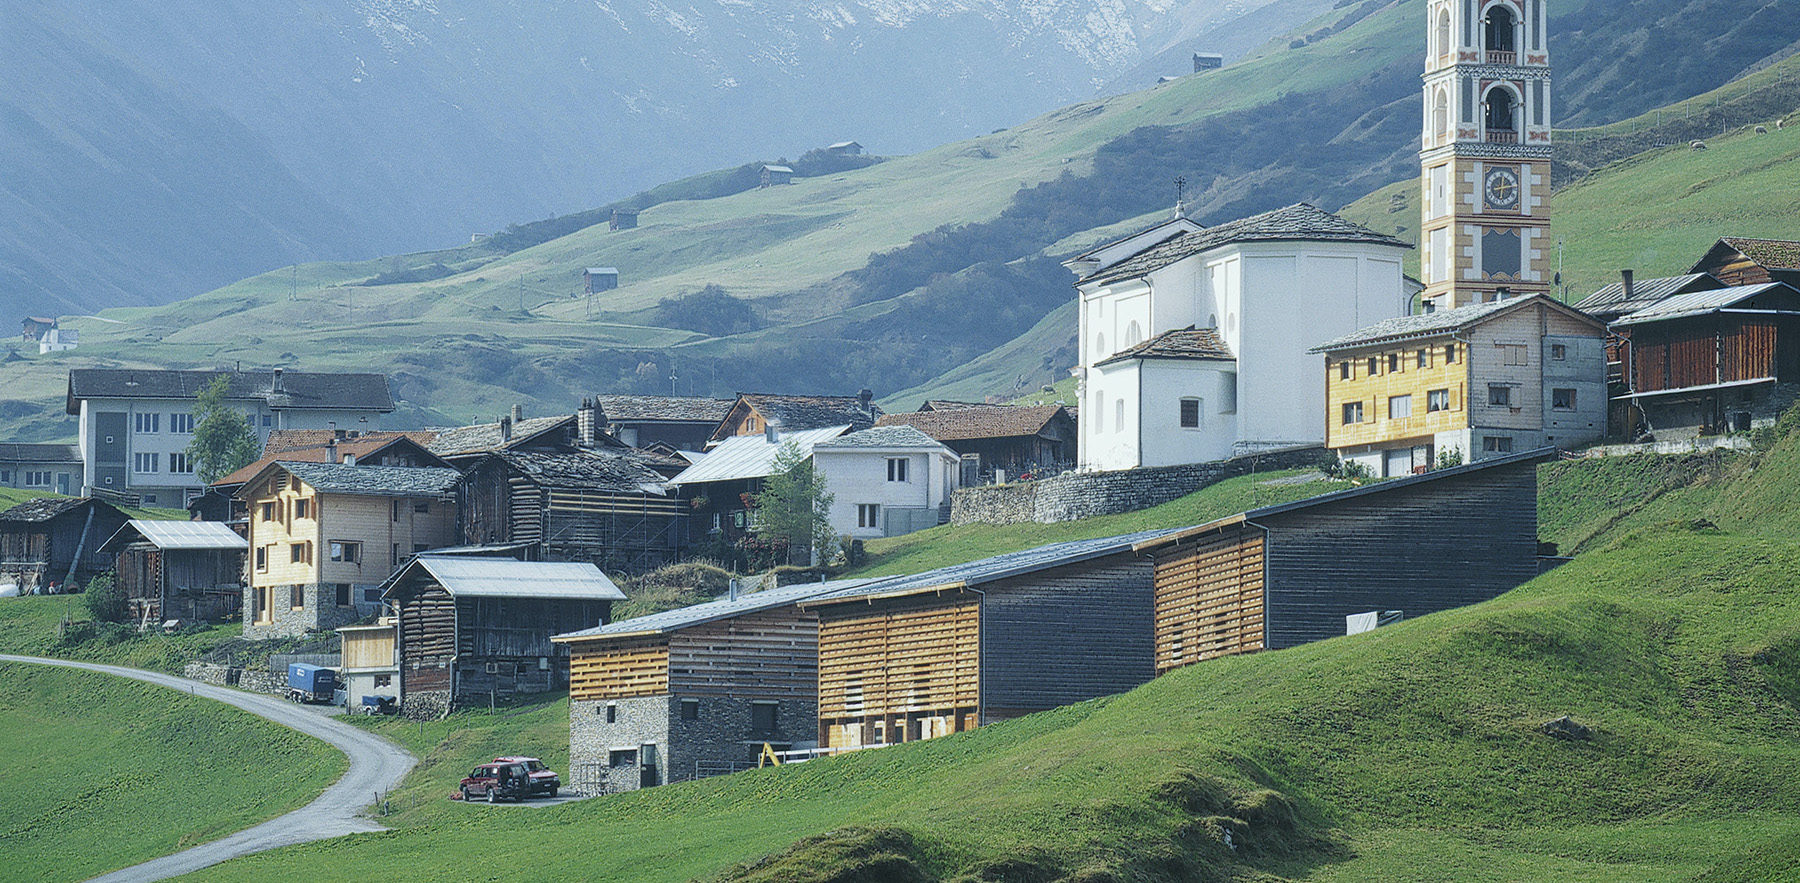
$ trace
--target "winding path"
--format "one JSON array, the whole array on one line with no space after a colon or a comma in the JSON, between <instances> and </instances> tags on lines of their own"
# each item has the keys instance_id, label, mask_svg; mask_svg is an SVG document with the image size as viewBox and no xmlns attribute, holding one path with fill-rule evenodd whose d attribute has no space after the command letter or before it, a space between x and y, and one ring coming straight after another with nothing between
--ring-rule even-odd
<instances>
[{"instance_id":1,"label":"winding path","mask_svg":"<svg viewBox=\"0 0 1800 883\"><path fill-rule=\"evenodd\" d=\"M210 685L175 676L124 667L0 654L0 661L48 665L86 670L134 679L223 702L327 742L343 751L350 759L349 771L312 803L277 818L208 843L95 878L100 883L147 883L189 873L230 859L283 846L385 829L361 814L380 794L394 790L418 759L389 740L276 697Z\"/></svg>"}]
</instances>

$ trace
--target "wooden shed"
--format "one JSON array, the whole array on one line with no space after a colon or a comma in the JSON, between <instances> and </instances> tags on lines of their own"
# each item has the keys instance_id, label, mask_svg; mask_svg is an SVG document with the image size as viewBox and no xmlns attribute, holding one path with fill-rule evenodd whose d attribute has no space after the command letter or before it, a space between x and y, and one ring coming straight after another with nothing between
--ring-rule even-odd
<instances>
[{"instance_id":1,"label":"wooden shed","mask_svg":"<svg viewBox=\"0 0 1800 883\"><path fill-rule=\"evenodd\" d=\"M639 211L634 209L616 208L611 212L609 224L610 231L617 231L636 228L638 225Z\"/></svg>"},{"instance_id":2,"label":"wooden shed","mask_svg":"<svg viewBox=\"0 0 1800 883\"><path fill-rule=\"evenodd\" d=\"M1679 294L1615 320L1611 326L1622 341L1623 374L1629 390L1620 398L1630 405L1639 429L1659 436L1745 431L1774 421L1795 399L1794 384L1800 384L1800 290L1780 281Z\"/></svg>"},{"instance_id":3,"label":"wooden shed","mask_svg":"<svg viewBox=\"0 0 1800 883\"><path fill-rule=\"evenodd\" d=\"M125 595L133 619L142 628L169 620L207 621L238 616L245 582L246 539L224 523L197 521L158 521L133 519L102 545L101 552L113 557L115 578Z\"/></svg>"},{"instance_id":4,"label":"wooden shed","mask_svg":"<svg viewBox=\"0 0 1800 883\"><path fill-rule=\"evenodd\" d=\"M849 589L799 604L819 614L819 742L832 748L876 745L930 738L1133 688L1154 677L1152 614L1153 572L1151 562L1133 551L1133 546L1171 533L1155 531L1105 539L1066 542Z\"/></svg>"},{"instance_id":5,"label":"wooden shed","mask_svg":"<svg viewBox=\"0 0 1800 883\"><path fill-rule=\"evenodd\" d=\"M1293 646L1346 634L1347 617L1375 611L1400 611L1408 618L1491 599L1529 580L1538 574L1536 466L1556 455L1553 448L1542 449L1368 485L1300 501L1258 509L1135 544L1155 561L1155 662L1157 673L1208 659Z\"/></svg>"},{"instance_id":6,"label":"wooden shed","mask_svg":"<svg viewBox=\"0 0 1800 883\"><path fill-rule=\"evenodd\" d=\"M400 688L408 715L430 716L457 705L524 693L544 692L563 688L568 682L568 659L550 637L607 623L612 603L626 597L598 568L586 563L521 561L505 558L419 554L385 582L383 597L396 611Z\"/></svg>"},{"instance_id":7,"label":"wooden shed","mask_svg":"<svg viewBox=\"0 0 1800 883\"><path fill-rule=\"evenodd\" d=\"M22 589L42 591L52 583L65 588L71 583L85 583L90 576L111 569L112 559L100 550L101 544L131 519L115 506L91 498L47 497L27 501L0 513L0 582L16 582Z\"/></svg>"},{"instance_id":8,"label":"wooden shed","mask_svg":"<svg viewBox=\"0 0 1800 883\"><path fill-rule=\"evenodd\" d=\"M611 790L625 790L741 770L753 765L764 743L782 749L813 747L817 722L818 622L816 613L798 608L796 603L869 583L867 579L785 586L645 616L555 637L570 653L571 770L583 780L605 782Z\"/></svg>"}]
</instances>

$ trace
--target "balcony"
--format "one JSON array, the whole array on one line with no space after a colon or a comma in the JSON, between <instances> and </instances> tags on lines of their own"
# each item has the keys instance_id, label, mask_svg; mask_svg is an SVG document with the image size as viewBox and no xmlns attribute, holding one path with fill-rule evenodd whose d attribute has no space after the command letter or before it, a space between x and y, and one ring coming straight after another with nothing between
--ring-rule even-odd
<instances>
[{"instance_id":1,"label":"balcony","mask_svg":"<svg viewBox=\"0 0 1800 883\"><path fill-rule=\"evenodd\" d=\"M1488 131L1485 135L1485 142L1495 144L1519 144L1519 134L1515 131Z\"/></svg>"},{"instance_id":2,"label":"balcony","mask_svg":"<svg viewBox=\"0 0 1800 883\"><path fill-rule=\"evenodd\" d=\"M1517 53L1514 51L1492 50L1486 50L1485 55L1486 63L1497 65L1517 65Z\"/></svg>"}]
</instances>

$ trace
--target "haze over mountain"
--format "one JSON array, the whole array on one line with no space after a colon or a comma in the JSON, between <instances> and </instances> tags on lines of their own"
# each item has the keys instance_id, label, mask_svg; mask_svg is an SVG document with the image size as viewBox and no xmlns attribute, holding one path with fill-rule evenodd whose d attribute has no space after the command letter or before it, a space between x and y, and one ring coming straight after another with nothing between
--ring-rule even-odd
<instances>
[{"instance_id":1,"label":"haze over mountain","mask_svg":"<svg viewBox=\"0 0 1800 883\"><path fill-rule=\"evenodd\" d=\"M0 82L23 85L0 94L0 139L8 165L0 186L0 301L7 315L73 312L178 299L275 266L445 246L514 222L587 208L687 173L854 139L882 154L906 153L1013 123L1101 90L1188 69L1187 50L1201 47L1235 57L1332 6L1332 0L765 0L474 2L470 0L302 0L290 3L220 4L190 0L125 0L103 4L8 4L0 13ZM1140 66L1160 54L1154 74Z\"/></svg>"}]
</instances>

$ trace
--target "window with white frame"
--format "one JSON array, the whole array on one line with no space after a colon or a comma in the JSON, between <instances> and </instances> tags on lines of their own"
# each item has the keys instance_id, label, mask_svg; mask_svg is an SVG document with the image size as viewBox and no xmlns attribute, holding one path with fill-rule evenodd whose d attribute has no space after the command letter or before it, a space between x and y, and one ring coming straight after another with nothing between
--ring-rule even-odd
<instances>
[{"instance_id":1,"label":"window with white frame","mask_svg":"<svg viewBox=\"0 0 1800 883\"><path fill-rule=\"evenodd\" d=\"M171 433L184 434L193 434L195 421L191 413L178 413L170 413L169 429Z\"/></svg>"},{"instance_id":2,"label":"window with white frame","mask_svg":"<svg viewBox=\"0 0 1800 883\"><path fill-rule=\"evenodd\" d=\"M1510 407L1512 403L1511 387L1505 385L1489 384L1488 389L1490 406Z\"/></svg>"},{"instance_id":3,"label":"window with white frame","mask_svg":"<svg viewBox=\"0 0 1800 883\"><path fill-rule=\"evenodd\" d=\"M1572 388L1554 388L1552 392L1552 409L1563 411L1572 411L1576 409L1576 390Z\"/></svg>"},{"instance_id":4,"label":"window with white frame","mask_svg":"<svg viewBox=\"0 0 1800 883\"><path fill-rule=\"evenodd\" d=\"M156 453L136 453L133 460L134 472L142 474L155 473L159 471L160 456Z\"/></svg>"},{"instance_id":5,"label":"window with white frame","mask_svg":"<svg viewBox=\"0 0 1800 883\"><path fill-rule=\"evenodd\" d=\"M28 487L49 487L52 483L52 473L49 471L26 471L24 484Z\"/></svg>"},{"instance_id":6,"label":"window with white frame","mask_svg":"<svg viewBox=\"0 0 1800 883\"><path fill-rule=\"evenodd\" d=\"M1364 413L1363 401L1342 403L1341 422L1345 425L1352 425L1359 424L1363 421Z\"/></svg>"},{"instance_id":7,"label":"window with white frame","mask_svg":"<svg viewBox=\"0 0 1800 883\"><path fill-rule=\"evenodd\" d=\"M892 482L908 482L909 459L904 457L886 459L887 481Z\"/></svg>"},{"instance_id":8,"label":"window with white frame","mask_svg":"<svg viewBox=\"0 0 1800 883\"><path fill-rule=\"evenodd\" d=\"M169 454L169 472L179 474L191 474L195 472L190 456L184 452L174 452Z\"/></svg>"},{"instance_id":9,"label":"window with white frame","mask_svg":"<svg viewBox=\"0 0 1800 883\"><path fill-rule=\"evenodd\" d=\"M1400 419L1409 418L1412 414L1412 395L1391 396L1388 400L1389 419Z\"/></svg>"},{"instance_id":10,"label":"window with white frame","mask_svg":"<svg viewBox=\"0 0 1800 883\"><path fill-rule=\"evenodd\" d=\"M329 543L329 559L334 562L357 563L361 561L360 543L332 539Z\"/></svg>"},{"instance_id":11,"label":"window with white frame","mask_svg":"<svg viewBox=\"0 0 1800 883\"><path fill-rule=\"evenodd\" d=\"M880 504L857 504L858 528L876 528L879 526Z\"/></svg>"},{"instance_id":12,"label":"window with white frame","mask_svg":"<svg viewBox=\"0 0 1800 883\"><path fill-rule=\"evenodd\" d=\"M142 434L156 433L160 431L160 413L134 413L134 432Z\"/></svg>"},{"instance_id":13,"label":"window with white frame","mask_svg":"<svg viewBox=\"0 0 1800 883\"><path fill-rule=\"evenodd\" d=\"M1483 450L1487 453L1510 453L1513 449L1513 438L1509 436L1484 436L1483 441Z\"/></svg>"},{"instance_id":14,"label":"window with white frame","mask_svg":"<svg viewBox=\"0 0 1800 883\"><path fill-rule=\"evenodd\" d=\"M1449 389L1428 390L1427 397L1427 412L1449 411L1450 407Z\"/></svg>"}]
</instances>

